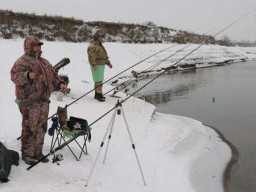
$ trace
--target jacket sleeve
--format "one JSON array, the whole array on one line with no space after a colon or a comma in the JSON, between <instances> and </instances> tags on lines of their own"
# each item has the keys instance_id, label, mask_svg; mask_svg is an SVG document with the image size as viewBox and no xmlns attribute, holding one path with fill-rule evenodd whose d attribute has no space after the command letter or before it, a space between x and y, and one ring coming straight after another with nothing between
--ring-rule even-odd
<instances>
[{"instance_id":1,"label":"jacket sleeve","mask_svg":"<svg viewBox=\"0 0 256 192\"><path fill-rule=\"evenodd\" d=\"M61 83L65 84L65 83L60 77L53 67L48 60L44 59L42 59L43 61L48 67L51 71L52 77L52 81L54 89L59 89L59 87Z\"/></svg>"},{"instance_id":2,"label":"jacket sleeve","mask_svg":"<svg viewBox=\"0 0 256 192\"><path fill-rule=\"evenodd\" d=\"M60 77L53 67L52 66L52 70L54 77L54 83L55 89L60 89L60 84L65 84L66 86L66 84Z\"/></svg>"},{"instance_id":3,"label":"jacket sleeve","mask_svg":"<svg viewBox=\"0 0 256 192\"><path fill-rule=\"evenodd\" d=\"M111 64L111 63L108 56L107 52L104 46L102 46L102 48L105 54L104 60L105 60L104 64L107 65Z\"/></svg>"},{"instance_id":4,"label":"jacket sleeve","mask_svg":"<svg viewBox=\"0 0 256 192\"><path fill-rule=\"evenodd\" d=\"M10 73L11 73L11 79L17 87L18 86L23 86L29 83L30 81L28 77L28 73L30 72L29 68L24 62L23 63L21 59L18 59L13 66Z\"/></svg>"},{"instance_id":5,"label":"jacket sleeve","mask_svg":"<svg viewBox=\"0 0 256 192\"><path fill-rule=\"evenodd\" d=\"M89 47L87 51L88 55L88 58L90 65L94 66L97 65L97 51L95 47Z\"/></svg>"}]
</instances>

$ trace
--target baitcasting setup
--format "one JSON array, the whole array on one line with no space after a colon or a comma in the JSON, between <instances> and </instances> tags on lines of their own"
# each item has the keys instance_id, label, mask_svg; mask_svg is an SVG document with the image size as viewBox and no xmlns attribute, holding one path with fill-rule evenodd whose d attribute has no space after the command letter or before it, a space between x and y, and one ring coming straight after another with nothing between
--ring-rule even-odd
<instances>
[{"instance_id":1,"label":"baitcasting setup","mask_svg":"<svg viewBox=\"0 0 256 192\"><path fill-rule=\"evenodd\" d=\"M124 103L133 96L137 93L156 79L163 75L164 74L172 67L177 64L184 59L208 42L209 41L204 41L204 42L191 51L176 62L165 69L144 85L125 98L120 101L118 100L116 105L95 120L90 124L87 126L90 127L103 118L111 112L114 111L106 132L105 134L95 161L93 167L87 180L87 184L85 186L87 187L93 171L100 152L100 151L104 144L104 141L109 130L110 130L109 139L111 138L111 134L113 129L115 114L118 113L122 112L127 129L131 140L132 146L134 150L139 166L143 181L145 186L146 184L142 171L140 164L138 160L135 148L129 129L126 117L122 108L122 104ZM36 162L28 167L27 170L29 170L46 158L51 155L53 155L58 151L66 146L80 136L84 134L83 130L82 130L76 134L73 138L71 138L64 143L53 149L46 155L44 156ZM174 46L171 46L156 53L144 59L130 67L126 69L109 79L102 84L104 84L115 78L126 71L132 68L150 58ZM215 37L233 25L246 16L255 11L256 10L253 10L243 15L227 26L216 33L213 37ZM93 91L95 89L92 89L69 104L64 108L66 108L70 106L79 100ZM171 57L174 55L172 55L160 61L161 62L165 61ZM49 119L56 115L58 113L54 113L51 117L47 118Z\"/></svg>"}]
</instances>

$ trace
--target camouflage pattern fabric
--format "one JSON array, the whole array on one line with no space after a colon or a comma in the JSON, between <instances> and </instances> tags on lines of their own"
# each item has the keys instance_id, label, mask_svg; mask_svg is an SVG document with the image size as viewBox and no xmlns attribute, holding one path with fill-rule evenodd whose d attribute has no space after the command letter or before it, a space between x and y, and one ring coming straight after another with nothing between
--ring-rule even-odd
<instances>
[{"instance_id":1,"label":"camouflage pattern fabric","mask_svg":"<svg viewBox=\"0 0 256 192\"><path fill-rule=\"evenodd\" d=\"M93 66L98 65L108 65L110 62L108 58L107 52L103 45L99 42L94 40L89 45L87 50L89 63Z\"/></svg>"},{"instance_id":2,"label":"camouflage pattern fabric","mask_svg":"<svg viewBox=\"0 0 256 192\"><path fill-rule=\"evenodd\" d=\"M43 43L39 41L39 39L35 37L29 36L24 40L24 50L27 55L33 55L32 49L34 45L43 45Z\"/></svg>"},{"instance_id":3,"label":"camouflage pattern fabric","mask_svg":"<svg viewBox=\"0 0 256 192\"><path fill-rule=\"evenodd\" d=\"M101 84L104 82L100 81L99 82L95 82L94 86L96 94L97 93L103 94L101 93L103 93L102 89L103 85Z\"/></svg>"},{"instance_id":4,"label":"camouflage pattern fabric","mask_svg":"<svg viewBox=\"0 0 256 192\"><path fill-rule=\"evenodd\" d=\"M104 30L100 29L96 31L93 36L95 39L99 37L100 36L104 37L106 34L106 32Z\"/></svg>"},{"instance_id":5,"label":"camouflage pattern fabric","mask_svg":"<svg viewBox=\"0 0 256 192\"><path fill-rule=\"evenodd\" d=\"M99 41L93 40L89 45L87 51L88 55L88 59L91 66L91 69L94 81L95 81L95 92L98 93L102 94L102 83L104 79L104 73L104 68L100 68L99 67L95 70L93 67L98 65L98 66L102 65L106 65L110 64L109 58L107 54L107 52L103 45Z\"/></svg>"},{"instance_id":6,"label":"camouflage pattern fabric","mask_svg":"<svg viewBox=\"0 0 256 192\"><path fill-rule=\"evenodd\" d=\"M61 83L65 83L62 80L55 71L51 64L45 59L40 56L41 52L37 53L33 52L33 46L38 45L44 44L34 37L27 37L24 42L24 50L25 54L17 59L11 70L11 79L15 85L16 101L19 107L20 111L22 115L22 128L21 141L22 145L21 150L23 154L32 158L38 155L41 155L44 141L44 137L47 130L47 121L49 109L50 97L51 93L58 88ZM29 72L33 72L37 75L32 81L29 77Z\"/></svg>"},{"instance_id":7,"label":"camouflage pattern fabric","mask_svg":"<svg viewBox=\"0 0 256 192\"><path fill-rule=\"evenodd\" d=\"M33 57L25 54L17 60L11 70L11 80L14 82L16 90L16 101L18 105L28 104L44 100L48 102L52 91L57 90L58 86L63 80L59 77L50 63L46 59L42 58L36 59ZM31 81L28 77L29 72L34 72L37 74L37 78ZM41 78L38 77L41 76Z\"/></svg>"},{"instance_id":8,"label":"camouflage pattern fabric","mask_svg":"<svg viewBox=\"0 0 256 192\"><path fill-rule=\"evenodd\" d=\"M20 111L22 115L22 124L21 145L21 150L22 154L24 154L30 157L40 156L38 155L42 154L42 150L44 142L44 137L47 130L47 121L49 109L49 103L47 102L37 102L39 103L34 103L30 105L24 105L19 107Z\"/></svg>"}]
</instances>

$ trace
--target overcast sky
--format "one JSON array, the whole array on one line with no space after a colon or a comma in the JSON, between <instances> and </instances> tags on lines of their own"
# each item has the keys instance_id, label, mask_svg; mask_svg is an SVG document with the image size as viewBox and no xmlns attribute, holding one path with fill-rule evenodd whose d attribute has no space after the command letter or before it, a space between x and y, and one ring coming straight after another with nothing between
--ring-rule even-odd
<instances>
[{"instance_id":1,"label":"overcast sky","mask_svg":"<svg viewBox=\"0 0 256 192\"><path fill-rule=\"evenodd\" d=\"M54 15L58 15L77 18L86 21L95 21L99 20L103 21L120 22L136 23L140 24L146 21L151 21L158 25L170 28L185 30L201 34L211 31L209 34L213 35L233 22L243 15L251 11L251 13L215 38L220 38L225 35L229 36L232 40L247 40L256 41L256 0L71 0L44 0L40 1L34 0L0 0L0 9L6 9L14 11L41 14Z\"/></svg>"}]
</instances>

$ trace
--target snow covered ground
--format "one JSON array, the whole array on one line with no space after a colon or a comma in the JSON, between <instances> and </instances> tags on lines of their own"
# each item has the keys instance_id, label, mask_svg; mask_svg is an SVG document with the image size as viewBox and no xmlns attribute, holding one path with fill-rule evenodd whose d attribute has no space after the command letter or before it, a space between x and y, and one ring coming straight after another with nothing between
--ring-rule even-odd
<instances>
[{"instance_id":1,"label":"snow covered ground","mask_svg":"<svg viewBox=\"0 0 256 192\"><path fill-rule=\"evenodd\" d=\"M231 150L219 137L216 132L205 126L201 122L185 117L155 113L155 106L135 98L131 98L123 104L123 109L127 118L129 126L147 185L145 187L143 182L122 115L117 116L105 164L102 164L105 146L102 151L91 178L87 187L84 186L88 181L88 177L91 170L113 112L111 112L92 126L92 141L87 144L89 155L83 155L81 161L77 161L66 147L56 153L64 154L64 160L60 162L60 166L51 163L45 164L40 163L29 171L25 170L28 166L21 159L19 167L12 167L12 171L9 177L10 181L5 184L0 184L1 192L67 191L78 192L82 191L115 192L121 191L128 192L161 192L165 191L194 192L198 191L219 192L223 191L222 179L224 170L231 157ZM10 70L15 60L23 54L23 39L15 40L0 40L0 51L1 55L0 66L1 75L0 80L0 141L4 143L7 148L19 151L21 142L15 139L20 136L21 126L21 116L15 103L14 86L10 79ZM70 81L69 87L72 89L71 93L73 97L78 97L93 89L93 84L86 53L87 43L44 42L42 49L44 57L48 59L53 65L66 56L72 62L58 73L68 74ZM106 80L130 66L158 51L174 45L161 44L135 45L112 43L106 43L105 45L113 65L113 69L106 68ZM107 100L104 104L93 99L93 92L87 96L76 102L68 108L68 115L87 119L90 124L116 105L117 98L107 96ZM230 58L236 60L256 58L256 48L229 48L211 45L201 47L190 61L194 62L195 58L201 58L209 64L213 60L224 61ZM173 48L156 56L137 66L135 70L142 70L174 52L182 45L173 47ZM72 97L65 96L63 101L57 101L55 92L51 98L50 115L54 114L59 106L64 106L74 101ZM46 155L50 151L51 137L46 134L44 151ZM77 154L81 150L72 142L71 147ZM175 58L163 64L161 67L171 65ZM105 92L111 89L111 85L104 85ZM122 98L126 98L126 94L118 93ZM180 58L185 55L184 50L179 56ZM130 75L131 68L126 74ZM47 124L51 127L51 120ZM82 143L81 137L78 142Z\"/></svg>"}]
</instances>

